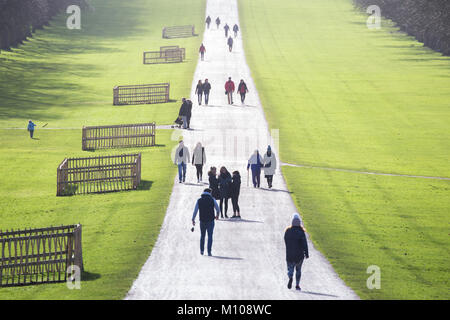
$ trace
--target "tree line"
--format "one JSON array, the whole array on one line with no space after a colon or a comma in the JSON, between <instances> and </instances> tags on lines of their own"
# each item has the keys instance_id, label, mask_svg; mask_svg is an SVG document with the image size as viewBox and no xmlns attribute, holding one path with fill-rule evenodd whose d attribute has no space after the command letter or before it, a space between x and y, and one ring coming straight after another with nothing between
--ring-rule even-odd
<instances>
[{"instance_id":1,"label":"tree line","mask_svg":"<svg viewBox=\"0 0 450 320\"><path fill-rule=\"evenodd\" d=\"M401 30L414 37L425 45L445 55L450 55L450 0L354 0L355 4L365 11L370 5L377 5L381 10L381 15L395 22Z\"/></svg>"},{"instance_id":2,"label":"tree line","mask_svg":"<svg viewBox=\"0 0 450 320\"><path fill-rule=\"evenodd\" d=\"M66 10L69 5L77 5L84 6L85 0L0 0L0 49L7 50L14 46L20 44L28 37L32 37L32 35L37 29L41 29L48 24L52 17L61 12Z\"/></svg>"}]
</instances>

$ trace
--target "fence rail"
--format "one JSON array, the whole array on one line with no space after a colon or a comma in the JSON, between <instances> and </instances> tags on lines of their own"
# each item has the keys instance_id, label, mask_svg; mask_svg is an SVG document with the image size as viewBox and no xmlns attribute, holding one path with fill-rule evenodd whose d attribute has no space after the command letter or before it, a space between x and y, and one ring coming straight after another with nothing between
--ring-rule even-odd
<instances>
[{"instance_id":1,"label":"fence rail","mask_svg":"<svg viewBox=\"0 0 450 320\"><path fill-rule=\"evenodd\" d=\"M43 283L65 282L71 274L67 272L69 266L78 266L81 272L84 268L83 263L81 239L82 233L82 225L74 225L34 229L16 230L0 232L0 287L5 287L29 285Z\"/></svg>"},{"instance_id":2,"label":"fence rail","mask_svg":"<svg viewBox=\"0 0 450 320\"><path fill-rule=\"evenodd\" d=\"M195 36L195 26L193 25L185 25L183 26L178 26L164 27L162 33L162 37L167 39L174 38L178 38Z\"/></svg>"},{"instance_id":3,"label":"fence rail","mask_svg":"<svg viewBox=\"0 0 450 320\"><path fill-rule=\"evenodd\" d=\"M185 48L180 48L177 46L173 46L169 47L161 47L160 51L149 51L143 53L143 63L146 64L171 63L175 63L182 62L185 58Z\"/></svg>"},{"instance_id":4,"label":"fence rail","mask_svg":"<svg viewBox=\"0 0 450 320\"><path fill-rule=\"evenodd\" d=\"M164 103L169 102L170 83L162 83L160 84L152 84L136 85L118 86L114 87L113 92L113 105L145 104Z\"/></svg>"},{"instance_id":5,"label":"fence rail","mask_svg":"<svg viewBox=\"0 0 450 320\"><path fill-rule=\"evenodd\" d=\"M154 123L130 124L106 126L95 126L83 127L82 132L82 150L91 150L113 148L140 147L155 146L156 124Z\"/></svg>"},{"instance_id":6,"label":"fence rail","mask_svg":"<svg viewBox=\"0 0 450 320\"><path fill-rule=\"evenodd\" d=\"M57 196L62 196L79 194L100 193L116 191L137 189L141 180L141 153L137 154L127 154L111 156L104 156L81 158L67 158L57 167Z\"/></svg>"}]
</instances>

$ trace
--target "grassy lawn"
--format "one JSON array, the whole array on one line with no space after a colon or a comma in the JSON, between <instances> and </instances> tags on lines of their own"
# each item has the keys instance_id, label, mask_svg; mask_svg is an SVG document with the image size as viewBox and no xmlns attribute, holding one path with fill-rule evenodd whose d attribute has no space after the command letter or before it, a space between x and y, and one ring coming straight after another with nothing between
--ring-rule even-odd
<instances>
[{"instance_id":1,"label":"grassy lawn","mask_svg":"<svg viewBox=\"0 0 450 320\"><path fill-rule=\"evenodd\" d=\"M296 164L389 173L450 177L450 132L448 125L450 118L450 59L424 47L412 38L398 31L390 21L383 19L381 30L369 30L366 26L367 16L354 9L350 0L288 0L281 2L273 0L241 0L240 5L241 22L247 58L271 128L280 128L280 156L282 161ZM450 182L385 176L365 176L358 174L289 167L283 169L290 189L314 241L344 279L364 299L448 299L449 260L448 215ZM366 289L367 267L373 264L380 266L382 287L379 291Z\"/></svg>"},{"instance_id":2,"label":"grassy lawn","mask_svg":"<svg viewBox=\"0 0 450 320\"><path fill-rule=\"evenodd\" d=\"M127 1L112 0L108 1L90 1L96 10L82 14L82 30L69 30L65 28L65 14L52 21L51 26L37 33L32 39L13 51L0 53L0 194L0 230L79 223L83 224L83 255L86 272L81 290L68 290L65 284L42 285L0 289L0 299L120 299L124 297L148 257L157 238L169 200L176 170L170 159L170 152L176 142L171 140L172 130L157 130L157 147L134 149L120 149L91 152L81 152L81 126L86 125L99 125L155 121L158 125L171 123L178 111L181 96L189 95L201 37L167 40L162 39L161 32L164 25L196 24L197 33L202 33L205 1L189 0L133 0ZM89 156L142 152L142 181L139 190L104 194L56 197L56 167L66 157ZM151 83L171 82L171 99L179 101L167 104L112 107L112 88L116 85ZM161 65L142 65L142 51L159 50L162 45L179 45L186 48L187 61L181 64ZM47 128L64 128L60 130L37 129L32 141L25 130L6 130L15 127L25 128L28 119L32 119L40 126L48 122Z\"/></svg>"}]
</instances>

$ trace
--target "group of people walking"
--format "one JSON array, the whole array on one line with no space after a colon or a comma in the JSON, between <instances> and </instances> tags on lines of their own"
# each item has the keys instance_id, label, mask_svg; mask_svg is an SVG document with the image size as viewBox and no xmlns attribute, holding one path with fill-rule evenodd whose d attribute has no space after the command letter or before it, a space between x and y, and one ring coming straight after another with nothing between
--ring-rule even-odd
<instances>
[{"instance_id":1,"label":"group of people walking","mask_svg":"<svg viewBox=\"0 0 450 320\"><path fill-rule=\"evenodd\" d=\"M273 183L273 176L277 167L277 162L276 158L271 149L271 146L269 145L266 152L262 158L258 150L255 150L254 154L252 154L248 161L247 170L251 169L252 175L252 183L255 188L260 188L260 181L261 169L263 169L265 177L267 180L268 187L272 189Z\"/></svg>"},{"instance_id":2,"label":"group of people walking","mask_svg":"<svg viewBox=\"0 0 450 320\"><path fill-rule=\"evenodd\" d=\"M225 34L225 38L227 38L227 44L229 48L229 51L232 52L233 44L233 39L230 34L230 37L229 34L230 27L227 22L226 24L225 22L224 28ZM236 24L235 23L232 29L234 33L234 37L236 38L240 29L239 30L239 26ZM210 16L208 16L205 21L206 25L209 30L210 24L212 20ZM221 22L220 18L218 16L215 21L216 25L217 25L217 29L219 29Z\"/></svg>"}]
</instances>

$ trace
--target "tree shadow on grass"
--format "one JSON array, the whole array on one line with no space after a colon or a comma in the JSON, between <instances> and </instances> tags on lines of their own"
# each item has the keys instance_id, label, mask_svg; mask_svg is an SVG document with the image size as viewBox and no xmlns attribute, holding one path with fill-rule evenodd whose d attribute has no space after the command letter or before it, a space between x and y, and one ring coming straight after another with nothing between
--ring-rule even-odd
<instances>
[{"instance_id":1,"label":"tree shadow on grass","mask_svg":"<svg viewBox=\"0 0 450 320\"><path fill-rule=\"evenodd\" d=\"M151 189L153 182L154 181L142 180L141 181L137 189L139 191L143 190L147 191Z\"/></svg>"}]
</instances>

